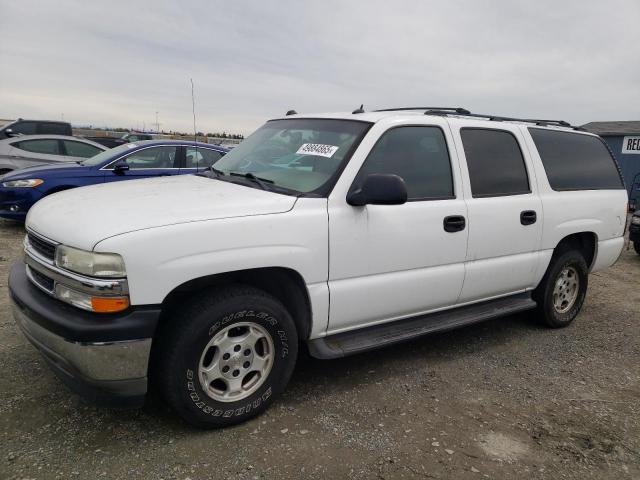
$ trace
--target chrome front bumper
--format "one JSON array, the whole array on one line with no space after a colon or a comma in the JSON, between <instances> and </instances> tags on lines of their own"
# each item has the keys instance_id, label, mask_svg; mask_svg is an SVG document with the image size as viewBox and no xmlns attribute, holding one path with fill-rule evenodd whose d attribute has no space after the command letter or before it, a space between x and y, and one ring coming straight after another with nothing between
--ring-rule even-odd
<instances>
[{"instance_id":1,"label":"chrome front bumper","mask_svg":"<svg viewBox=\"0 0 640 480\"><path fill-rule=\"evenodd\" d=\"M92 382L108 382L122 380L144 379L146 383L148 362L151 346L151 339L146 339L99 343L85 343L69 341L53 333L34 322L18 307L16 303L12 302L13 315L17 324L29 340L51 360L70 374L78 375Z\"/></svg>"},{"instance_id":2,"label":"chrome front bumper","mask_svg":"<svg viewBox=\"0 0 640 480\"><path fill-rule=\"evenodd\" d=\"M73 307L49 295L29 279L28 268L23 261L18 260L11 269L9 276L9 288L13 312L16 323L31 343L40 351L55 373L74 391L94 402L112 406L139 406L143 404L147 390L147 377L151 345L161 313L159 306L137 306L114 314L98 314Z\"/></svg>"},{"instance_id":3,"label":"chrome front bumper","mask_svg":"<svg viewBox=\"0 0 640 480\"><path fill-rule=\"evenodd\" d=\"M42 327L29 318L19 305L12 301L13 316L17 324L26 337L41 353L56 375L75 392L94 403L115 407L138 407L143 405L147 390L147 374L152 338L145 339L99 343L95 342L90 343L69 341Z\"/></svg>"}]
</instances>

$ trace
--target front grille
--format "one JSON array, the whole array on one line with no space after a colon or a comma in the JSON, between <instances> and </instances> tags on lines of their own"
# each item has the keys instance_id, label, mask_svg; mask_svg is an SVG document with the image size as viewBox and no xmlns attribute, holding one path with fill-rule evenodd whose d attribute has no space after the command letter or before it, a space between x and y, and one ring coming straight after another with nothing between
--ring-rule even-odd
<instances>
[{"instance_id":1,"label":"front grille","mask_svg":"<svg viewBox=\"0 0 640 480\"><path fill-rule=\"evenodd\" d=\"M30 232L27 233L29 243L35 252L52 261L54 260L56 246L52 243L45 240L35 235Z\"/></svg>"},{"instance_id":2,"label":"front grille","mask_svg":"<svg viewBox=\"0 0 640 480\"><path fill-rule=\"evenodd\" d=\"M47 276L29 267L29 272L31 276L35 283L36 283L41 287L48 291L54 291L54 281Z\"/></svg>"}]
</instances>

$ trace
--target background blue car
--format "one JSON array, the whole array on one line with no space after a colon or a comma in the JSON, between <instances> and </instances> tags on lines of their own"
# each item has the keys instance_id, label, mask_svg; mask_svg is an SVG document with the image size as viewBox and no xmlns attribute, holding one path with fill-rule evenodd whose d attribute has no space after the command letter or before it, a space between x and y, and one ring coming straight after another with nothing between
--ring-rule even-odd
<instances>
[{"instance_id":1,"label":"background blue car","mask_svg":"<svg viewBox=\"0 0 640 480\"><path fill-rule=\"evenodd\" d=\"M207 169L229 150L224 147L191 141L169 140L153 140L126 144L103 152L84 161L65 163L21 169L0 177L0 217L23 221L30 207L44 196L67 189L101 183L180 174L192 174Z\"/></svg>"}]
</instances>

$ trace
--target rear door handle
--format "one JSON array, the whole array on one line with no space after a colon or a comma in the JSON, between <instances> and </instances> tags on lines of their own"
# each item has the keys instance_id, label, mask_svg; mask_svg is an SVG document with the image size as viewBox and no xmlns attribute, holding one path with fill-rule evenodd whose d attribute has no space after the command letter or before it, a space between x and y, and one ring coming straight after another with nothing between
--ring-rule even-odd
<instances>
[{"instance_id":1,"label":"rear door handle","mask_svg":"<svg viewBox=\"0 0 640 480\"><path fill-rule=\"evenodd\" d=\"M534 224L537 220L537 215L535 211L531 210L525 210L527 211L522 211L520 215L520 221L522 225L529 225Z\"/></svg>"},{"instance_id":2,"label":"rear door handle","mask_svg":"<svg viewBox=\"0 0 640 480\"><path fill-rule=\"evenodd\" d=\"M448 216L444 218L443 223L444 230L447 232L456 232L461 231L465 229L466 223L465 217L457 215L452 216Z\"/></svg>"}]
</instances>

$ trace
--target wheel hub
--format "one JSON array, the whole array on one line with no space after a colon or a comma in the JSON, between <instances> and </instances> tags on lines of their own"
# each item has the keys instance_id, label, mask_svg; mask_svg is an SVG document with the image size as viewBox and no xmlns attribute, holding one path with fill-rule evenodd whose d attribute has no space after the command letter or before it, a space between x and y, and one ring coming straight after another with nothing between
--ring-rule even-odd
<instances>
[{"instance_id":1,"label":"wheel hub","mask_svg":"<svg viewBox=\"0 0 640 480\"><path fill-rule=\"evenodd\" d=\"M254 347L243 342L241 342L236 344L229 350L223 353L220 363L220 370L224 377L229 379L238 377L243 371L246 371L252 367L254 355Z\"/></svg>"},{"instance_id":2,"label":"wheel hub","mask_svg":"<svg viewBox=\"0 0 640 480\"><path fill-rule=\"evenodd\" d=\"M235 323L219 331L206 345L201 356L199 366L199 375L201 386L208 396L216 400L226 402L237 401L247 397L257 390L264 382L268 376L273 365L274 357L274 345L271 336L264 327L252 322Z\"/></svg>"},{"instance_id":3,"label":"wheel hub","mask_svg":"<svg viewBox=\"0 0 640 480\"><path fill-rule=\"evenodd\" d=\"M556 280L553 292L553 301L554 309L559 313L563 314L569 311L574 305L578 297L580 286L580 282L577 270L571 266L567 266L561 271Z\"/></svg>"}]
</instances>

